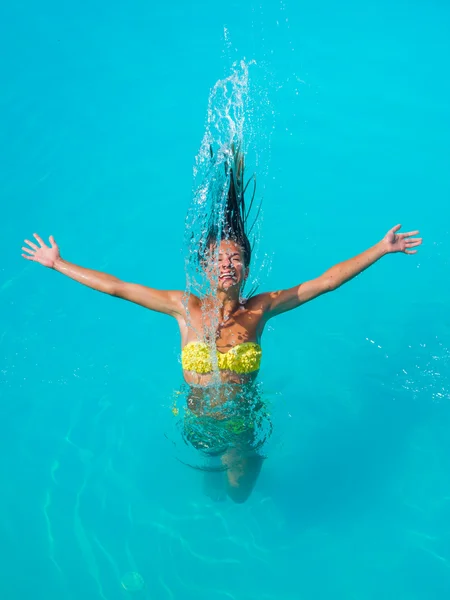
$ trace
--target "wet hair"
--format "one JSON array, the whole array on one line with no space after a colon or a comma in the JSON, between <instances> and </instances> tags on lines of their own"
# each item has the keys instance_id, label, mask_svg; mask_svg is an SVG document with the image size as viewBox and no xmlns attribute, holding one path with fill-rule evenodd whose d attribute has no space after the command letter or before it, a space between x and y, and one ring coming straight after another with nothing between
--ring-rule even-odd
<instances>
[{"instance_id":1,"label":"wet hair","mask_svg":"<svg viewBox=\"0 0 450 600\"><path fill-rule=\"evenodd\" d=\"M211 246L216 247L222 240L230 240L239 245L243 253L244 267L249 267L251 260L253 246L250 242L249 237L258 217L260 206L251 227L248 226L249 217L254 201L256 189L256 180L254 174L244 186L244 157L241 150L233 145L231 148L230 159L225 162L225 175L229 183L227 195L222 214L211 214L203 251L208 252ZM249 185L252 180L254 185L251 199L247 209L245 199L245 194ZM211 148L211 158L214 156Z\"/></svg>"}]
</instances>

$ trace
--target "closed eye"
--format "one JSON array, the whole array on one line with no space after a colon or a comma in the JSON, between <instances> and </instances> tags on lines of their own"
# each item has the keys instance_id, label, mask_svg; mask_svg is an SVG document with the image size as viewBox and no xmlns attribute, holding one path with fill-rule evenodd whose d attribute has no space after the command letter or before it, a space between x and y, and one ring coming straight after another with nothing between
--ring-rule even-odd
<instances>
[{"instance_id":1,"label":"closed eye","mask_svg":"<svg viewBox=\"0 0 450 600\"><path fill-rule=\"evenodd\" d=\"M228 257L234 261L240 261L240 256L238 253L234 253L236 254L226 255L225 256L230 256ZM221 261L225 259L224 255L219 255L219 261Z\"/></svg>"}]
</instances>

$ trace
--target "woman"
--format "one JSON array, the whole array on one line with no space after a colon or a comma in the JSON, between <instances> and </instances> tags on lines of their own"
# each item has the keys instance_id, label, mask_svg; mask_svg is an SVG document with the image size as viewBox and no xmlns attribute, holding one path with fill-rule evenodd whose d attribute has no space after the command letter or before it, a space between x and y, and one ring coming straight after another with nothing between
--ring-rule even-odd
<instances>
[{"instance_id":1,"label":"woman","mask_svg":"<svg viewBox=\"0 0 450 600\"><path fill-rule=\"evenodd\" d=\"M237 151L230 154L228 193L220 223L210 223L208 234L199 252L201 265L210 283L210 289L205 295L199 296L181 291L164 291L137 284L124 282L110 275L81 267L64 260L53 237L49 238L49 246L35 233L36 243L26 240L22 256L61 273L95 290L136 303L148 309L170 315L178 321L181 337L183 375L189 389L185 423L186 438L199 450L210 456L219 456L226 473L227 493L235 502L244 502L250 494L260 470L263 459L258 452L257 425L264 416L263 404L258 396L254 383L259 370L262 353L260 344L264 327L270 319L337 288L363 271L385 255L397 252L413 254L422 241L417 232L399 233L400 225L391 228L381 241L357 256L332 267L317 278L284 290L262 293L243 299L241 293L249 274L251 247L246 230L248 219L244 201L244 167L242 155Z\"/></svg>"}]
</instances>

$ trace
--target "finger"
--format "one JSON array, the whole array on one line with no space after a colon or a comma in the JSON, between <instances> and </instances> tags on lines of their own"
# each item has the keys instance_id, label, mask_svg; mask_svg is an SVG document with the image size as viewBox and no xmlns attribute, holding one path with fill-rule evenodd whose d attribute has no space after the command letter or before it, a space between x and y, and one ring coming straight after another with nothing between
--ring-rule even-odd
<instances>
[{"instance_id":1,"label":"finger","mask_svg":"<svg viewBox=\"0 0 450 600\"><path fill-rule=\"evenodd\" d=\"M38 234L34 233L33 236L38 242L41 247L45 246L46 245L43 240L42 240Z\"/></svg>"},{"instance_id":2,"label":"finger","mask_svg":"<svg viewBox=\"0 0 450 600\"><path fill-rule=\"evenodd\" d=\"M35 251L31 249L26 247L22 247L22 250L27 253L31 255L34 255Z\"/></svg>"},{"instance_id":3,"label":"finger","mask_svg":"<svg viewBox=\"0 0 450 600\"><path fill-rule=\"evenodd\" d=\"M422 244L422 239L420 238L416 238L405 242L406 247L414 247Z\"/></svg>"},{"instance_id":4,"label":"finger","mask_svg":"<svg viewBox=\"0 0 450 600\"><path fill-rule=\"evenodd\" d=\"M22 253L22 257L28 260L35 261L35 258L32 256L27 255L23 254Z\"/></svg>"},{"instance_id":5,"label":"finger","mask_svg":"<svg viewBox=\"0 0 450 600\"><path fill-rule=\"evenodd\" d=\"M403 238L408 237L414 236L419 234L419 230L409 232L400 234Z\"/></svg>"},{"instance_id":6,"label":"finger","mask_svg":"<svg viewBox=\"0 0 450 600\"><path fill-rule=\"evenodd\" d=\"M401 228L401 224L398 224L392 228L391 231L395 233L396 232Z\"/></svg>"},{"instance_id":7,"label":"finger","mask_svg":"<svg viewBox=\"0 0 450 600\"><path fill-rule=\"evenodd\" d=\"M24 242L30 246L32 248L37 251L39 248L38 246L29 240L27 239L25 239Z\"/></svg>"},{"instance_id":8,"label":"finger","mask_svg":"<svg viewBox=\"0 0 450 600\"><path fill-rule=\"evenodd\" d=\"M51 235L49 238L50 243L52 248L56 246L56 243L54 237Z\"/></svg>"},{"instance_id":9,"label":"finger","mask_svg":"<svg viewBox=\"0 0 450 600\"><path fill-rule=\"evenodd\" d=\"M413 254L417 253L417 250L404 250L404 253L409 254Z\"/></svg>"}]
</instances>

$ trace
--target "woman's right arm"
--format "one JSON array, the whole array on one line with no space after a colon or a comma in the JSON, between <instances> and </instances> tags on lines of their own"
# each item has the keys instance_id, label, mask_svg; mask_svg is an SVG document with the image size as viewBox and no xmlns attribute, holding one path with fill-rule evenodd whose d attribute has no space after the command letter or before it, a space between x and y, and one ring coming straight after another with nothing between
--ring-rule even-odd
<instances>
[{"instance_id":1,"label":"woman's right arm","mask_svg":"<svg viewBox=\"0 0 450 600\"><path fill-rule=\"evenodd\" d=\"M57 245L54 238L50 236L50 246L47 246L37 234L33 234L38 244L25 239L26 245L22 249L26 254L21 255L26 259L36 262L53 269L82 284L95 290L136 303L152 310L177 317L184 313L183 292L179 291L168 291L158 290L142 285L124 282L112 275L78 266L62 259Z\"/></svg>"}]
</instances>

